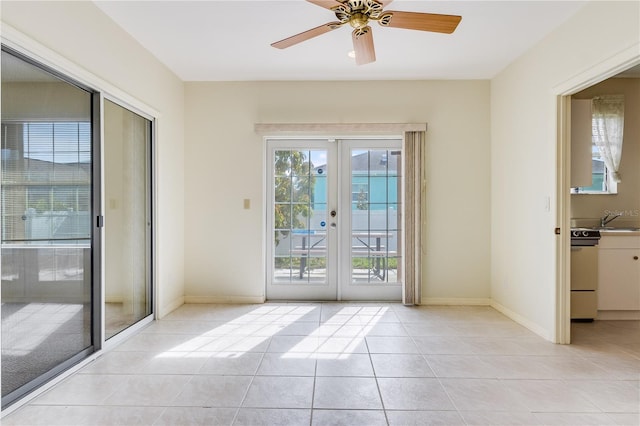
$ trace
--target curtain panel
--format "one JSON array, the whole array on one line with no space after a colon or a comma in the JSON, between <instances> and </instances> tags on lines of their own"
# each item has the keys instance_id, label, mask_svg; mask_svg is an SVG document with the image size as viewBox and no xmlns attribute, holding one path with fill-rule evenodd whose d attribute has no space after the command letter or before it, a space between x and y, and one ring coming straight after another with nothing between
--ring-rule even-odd
<instances>
[{"instance_id":1,"label":"curtain panel","mask_svg":"<svg viewBox=\"0 0 640 426\"><path fill-rule=\"evenodd\" d=\"M623 140L624 116L624 95L611 95L594 98L592 101L592 133L593 143L597 146L601 156L612 175L612 179L616 182L621 182L621 177L619 173L619 167L621 159Z\"/></svg>"},{"instance_id":2,"label":"curtain panel","mask_svg":"<svg viewBox=\"0 0 640 426\"><path fill-rule=\"evenodd\" d=\"M421 300L422 264L422 206L424 195L424 162L426 131L409 131L405 132L403 144L405 185L404 190L404 216L405 234L404 250L403 305L419 305Z\"/></svg>"}]
</instances>

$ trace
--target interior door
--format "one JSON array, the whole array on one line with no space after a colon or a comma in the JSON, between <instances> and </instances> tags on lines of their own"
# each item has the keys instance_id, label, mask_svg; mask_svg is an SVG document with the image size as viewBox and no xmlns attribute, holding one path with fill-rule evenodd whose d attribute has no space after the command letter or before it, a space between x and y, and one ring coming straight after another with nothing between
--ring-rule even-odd
<instances>
[{"instance_id":1,"label":"interior door","mask_svg":"<svg viewBox=\"0 0 640 426\"><path fill-rule=\"evenodd\" d=\"M400 166L401 139L344 139L340 140L318 139L314 140L269 140L267 146L267 195L269 202L267 214L267 298L271 300L401 300L400 264L401 260L401 223L399 198L401 181Z\"/></svg>"}]
</instances>

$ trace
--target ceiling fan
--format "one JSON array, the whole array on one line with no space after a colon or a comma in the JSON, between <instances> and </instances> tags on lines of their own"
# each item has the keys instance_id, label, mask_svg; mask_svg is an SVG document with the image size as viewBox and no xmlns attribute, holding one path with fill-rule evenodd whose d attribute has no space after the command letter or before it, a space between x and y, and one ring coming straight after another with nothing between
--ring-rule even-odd
<instances>
[{"instance_id":1,"label":"ceiling fan","mask_svg":"<svg viewBox=\"0 0 640 426\"><path fill-rule=\"evenodd\" d=\"M382 26L451 34L457 28L462 16L411 12L389 11L382 10L393 0L306 0L309 2L330 10L334 12L338 21L330 22L271 44L275 48L284 49L336 29L348 23L354 28L352 35L356 64L361 65L376 61L372 30L368 23L375 20Z\"/></svg>"}]
</instances>

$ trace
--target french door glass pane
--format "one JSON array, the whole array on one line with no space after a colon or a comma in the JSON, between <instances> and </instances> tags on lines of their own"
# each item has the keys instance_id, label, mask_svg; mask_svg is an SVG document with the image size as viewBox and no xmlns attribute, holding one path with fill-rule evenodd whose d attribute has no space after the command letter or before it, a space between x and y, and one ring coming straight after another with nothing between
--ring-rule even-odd
<instances>
[{"instance_id":1,"label":"french door glass pane","mask_svg":"<svg viewBox=\"0 0 640 426\"><path fill-rule=\"evenodd\" d=\"M92 95L7 52L2 51L2 131L1 150L2 172L2 241L1 248L2 270L2 396L4 406L55 374L55 369L92 346L92 211L91 207L92 189Z\"/></svg>"},{"instance_id":2,"label":"french door glass pane","mask_svg":"<svg viewBox=\"0 0 640 426\"><path fill-rule=\"evenodd\" d=\"M151 121L144 118L110 101L105 101L104 111L105 133L104 155L106 167L104 173L106 206L105 211L105 337L109 338L151 314L150 243L151 239L150 200L150 173L149 166L151 135Z\"/></svg>"},{"instance_id":3,"label":"french door glass pane","mask_svg":"<svg viewBox=\"0 0 640 426\"><path fill-rule=\"evenodd\" d=\"M275 282L296 284L307 283L326 283L327 252L326 237L327 198L327 150L293 150L278 150L274 151L273 176L273 191L274 197L273 210L273 277Z\"/></svg>"},{"instance_id":4,"label":"french door glass pane","mask_svg":"<svg viewBox=\"0 0 640 426\"><path fill-rule=\"evenodd\" d=\"M398 166L399 151L380 149L351 149L351 226L352 230L351 247L351 276L353 284L397 284L398 280L397 268L398 264L399 223L398 216L399 209L398 200L400 185Z\"/></svg>"}]
</instances>

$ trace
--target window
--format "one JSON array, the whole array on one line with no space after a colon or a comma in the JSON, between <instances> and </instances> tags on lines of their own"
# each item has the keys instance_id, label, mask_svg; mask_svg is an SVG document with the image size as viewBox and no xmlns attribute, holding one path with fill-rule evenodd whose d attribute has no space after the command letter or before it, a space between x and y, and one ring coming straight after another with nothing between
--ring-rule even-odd
<instances>
[{"instance_id":1,"label":"window","mask_svg":"<svg viewBox=\"0 0 640 426\"><path fill-rule=\"evenodd\" d=\"M611 174L600 154L599 149L594 143L592 146L592 185L588 187L582 187L572 188L572 193L581 194L613 194L617 193L617 183L611 178Z\"/></svg>"},{"instance_id":2,"label":"window","mask_svg":"<svg viewBox=\"0 0 640 426\"><path fill-rule=\"evenodd\" d=\"M617 184L620 180L619 168L622 151L624 118L624 97L618 94L592 98L591 139L592 167L591 171L592 179L592 185L585 187L572 188L572 193L599 194L617 194Z\"/></svg>"},{"instance_id":3,"label":"window","mask_svg":"<svg viewBox=\"0 0 640 426\"><path fill-rule=\"evenodd\" d=\"M6 241L20 240L24 241L65 240L90 237L91 181L91 122L18 122L3 124L3 133L8 136L4 139L2 149L3 181L3 199L2 218L4 223L2 239Z\"/></svg>"}]
</instances>

